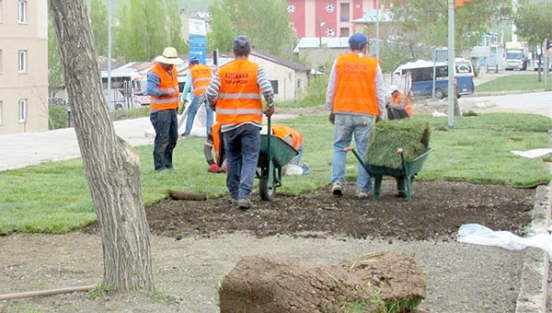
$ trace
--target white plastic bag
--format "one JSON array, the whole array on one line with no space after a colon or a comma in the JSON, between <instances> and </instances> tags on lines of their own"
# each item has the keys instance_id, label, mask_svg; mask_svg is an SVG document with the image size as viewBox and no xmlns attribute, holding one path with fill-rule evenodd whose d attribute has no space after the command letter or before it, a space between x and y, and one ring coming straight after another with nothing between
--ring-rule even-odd
<instances>
[{"instance_id":1,"label":"white plastic bag","mask_svg":"<svg viewBox=\"0 0 552 313\"><path fill-rule=\"evenodd\" d=\"M458 233L459 235L457 239L458 242L500 247L511 250L522 250L528 246L540 248L546 251L551 259L552 257L552 236L547 233L541 233L523 238L506 231L494 231L484 226L477 224L465 224L460 227Z\"/></svg>"}]
</instances>

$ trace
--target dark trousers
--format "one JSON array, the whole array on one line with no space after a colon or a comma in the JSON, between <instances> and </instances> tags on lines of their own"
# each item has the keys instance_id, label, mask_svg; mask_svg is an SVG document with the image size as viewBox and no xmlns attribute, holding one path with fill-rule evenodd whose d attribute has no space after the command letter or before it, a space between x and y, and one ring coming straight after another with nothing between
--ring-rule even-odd
<instances>
[{"instance_id":1,"label":"dark trousers","mask_svg":"<svg viewBox=\"0 0 552 313\"><path fill-rule=\"evenodd\" d=\"M152 112L150 115L150 120L155 130L156 135L155 135L153 155L154 163L154 167L156 171L167 169L172 169L173 165L172 161L173 151L177 143L178 137L178 124L176 111L174 108L169 110L163 110Z\"/></svg>"},{"instance_id":2,"label":"dark trousers","mask_svg":"<svg viewBox=\"0 0 552 313\"><path fill-rule=\"evenodd\" d=\"M407 110L400 110L390 107L388 107L387 110L387 115L389 120L395 120L400 119L407 118L409 117L406 111Z\"/></svg>"},{"instance_id":3,"label":"dark trousers","mask_svg":"<svg viewBox=\"0 0 552 313\"><path fill-rule=\"evenodd\" d=\"M239 127L223 133L227 164L227 187L232 199L249 199L254 182L260 150L260 141L261 143L260 128L252 124L244 124Z\"/></svg>"}]
</instances>

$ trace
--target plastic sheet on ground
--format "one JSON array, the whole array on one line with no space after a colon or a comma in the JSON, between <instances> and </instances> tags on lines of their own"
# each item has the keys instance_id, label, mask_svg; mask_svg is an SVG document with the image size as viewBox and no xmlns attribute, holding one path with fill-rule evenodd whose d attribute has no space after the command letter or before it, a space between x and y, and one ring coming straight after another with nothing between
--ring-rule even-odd
<instances>
[{"instance_id":1,"label":"plastic sheet on ground","mask_svg":"<svg viewBox=\"0 0 552 313\"><path fill-rule=\"evenodd\" d=\"M536 149L524 151L519 151L515 150L511 151L513 154L527 158L533 158L542 157L552 153L552 149L548 148L542 148L540 149Z\"/></svg>"},{"instance_id":2,"label":"plastic sheet on ground","mask_svg":"<svg viewBox=\"0 0 552 313\"><path fill-rule=\"evenodd\" d=\"M529 237L520 237L508 231L494 231L486 227L479 224L464 224L459 228L457 242L491 246L496 246L511 250L521 250L527 247L534 247L542 249L546 251L552 260L552 236L547 233L540 233L528 236Z\"/></svg>"}]
</instances>

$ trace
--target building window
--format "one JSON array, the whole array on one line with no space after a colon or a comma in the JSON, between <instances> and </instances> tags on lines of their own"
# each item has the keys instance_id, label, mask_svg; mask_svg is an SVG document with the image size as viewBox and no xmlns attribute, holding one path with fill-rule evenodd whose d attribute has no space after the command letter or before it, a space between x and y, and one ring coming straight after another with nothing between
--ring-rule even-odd
<instances>
[{"instance_id":1,"label":"building window","mask_svg":"<svg viewBox=\"0 0 552 313\"><path fill-rule=\"evenodd\" d=\"M19 102L19 122L25 122L26 120L27 99L20 99Z\"/></svg>"},{"instance_id":2,"label":"building window","mask_svg":"<svg viewBox=\"0 0 552 313\"><path fill-rule=\"evenodd\" d=\"M330 13L334 12L335 8L335 7L332 3L328 3L325 7L326 12Z\"/></svg>"},{"instance_id":3,"label":"building window","mask_svg":"<svg viewBox=\"0 0 552 313\"><path fill-rule=\"evenodd\" d=\"M18 69L19 73L25 73L26 71L27 52L26 50L19 50L18 65Z\"/></svg>"},{"instance_id":4,"label":"building window","mask_svg":"<svg viewBox=\"0 0 552 313\"><path fill-rule=\"evenodd\" d=\"M272 86L274 93L274 94L278 94L279 93L278 88L278 80L270 80L270 82Z\"/></svg>"},{"instance_id":5,"label":"building window","mask_svg":"<svg viewBox=\"0 0 552 313\"><path fill-rule=\"evenodd\" d=\"M327 28L325 32L327 37L334 37L335 35L335 30L334 32L333 28Z\"/></svg>"},{"instance_id":6,"label":"building window","mask_svg":"<svg viewBox=\"0 0 552 313\"><path fill-rule=\"evenodd\" d=\"M20 0L18 2L18 23L26 23L27 7L27 2L28 1Z\"/></svg>"},{"instance_id":7,"label":"building window","mask_svg":"<svg viewBox=\"0 0 552 313\"><path fill-rule=\"evenodd\" d=\"M3 122L3 103L4 102L0 101L0 126Z\"/></svg>"},{"instance_id":8,"label":"building window","mask_svg":"<svg viewBox=\"0 0 552 313\"><path fill-rule=\"evenodd\" d=\"M343 27L341 28L340 29L340 37L349 37L350 35L350 29L347 27Z\"/></svg>"},{"instance_id":9,"label":"building window","mask_svg":"<svg viewBox=\"0 0 552 313\"><path fill-rule=\"evenodd\" d=\"M291 4L289 5L288 5L287 9L288 13L294 13L295 11L295 6Z\"/></svg>"},{"instance_id":10,"label":"building window","mask_svg":"<svg viewBox=\"0 0 552 313\"><path fill-rule=\"evenodd\" d=\"M341 3L340 6L340 21L349 21L350 19L350 4L348 3Z\"/></svg>"},{"instance_id":11,"label":"building window","mask_svg":"<svg viewBox=\"0 0 552 313\"><path fill-rule=\"evenodd\" d=\"M3 2L4 1L0 0L0 23L2 22L3 10Z\"/></svg>"}]
</instances>

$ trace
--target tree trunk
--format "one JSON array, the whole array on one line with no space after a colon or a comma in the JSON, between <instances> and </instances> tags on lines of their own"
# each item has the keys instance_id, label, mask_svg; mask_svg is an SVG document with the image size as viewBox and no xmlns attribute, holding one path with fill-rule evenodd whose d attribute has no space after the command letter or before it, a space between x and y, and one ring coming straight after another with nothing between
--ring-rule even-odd
<instances>
[{"instance_id":1,"label":"tree trunk","mask_svg":"<svg viewBox=\"0 0 552 313\"><path fill-rule=\"evenodd\" d=\"M49 0L49 6L58 42L58 47L65 70L64 74L72 109L73 121L81 153L86 176L98 219L104 255L104 284L121 292L141 291L152 295L155 290L153 279L149 231L142 197L138 154L133 147L117 136L110 118L103 92L96 54L85 5L84 0Z\"/></svg>"}]
</instances>

